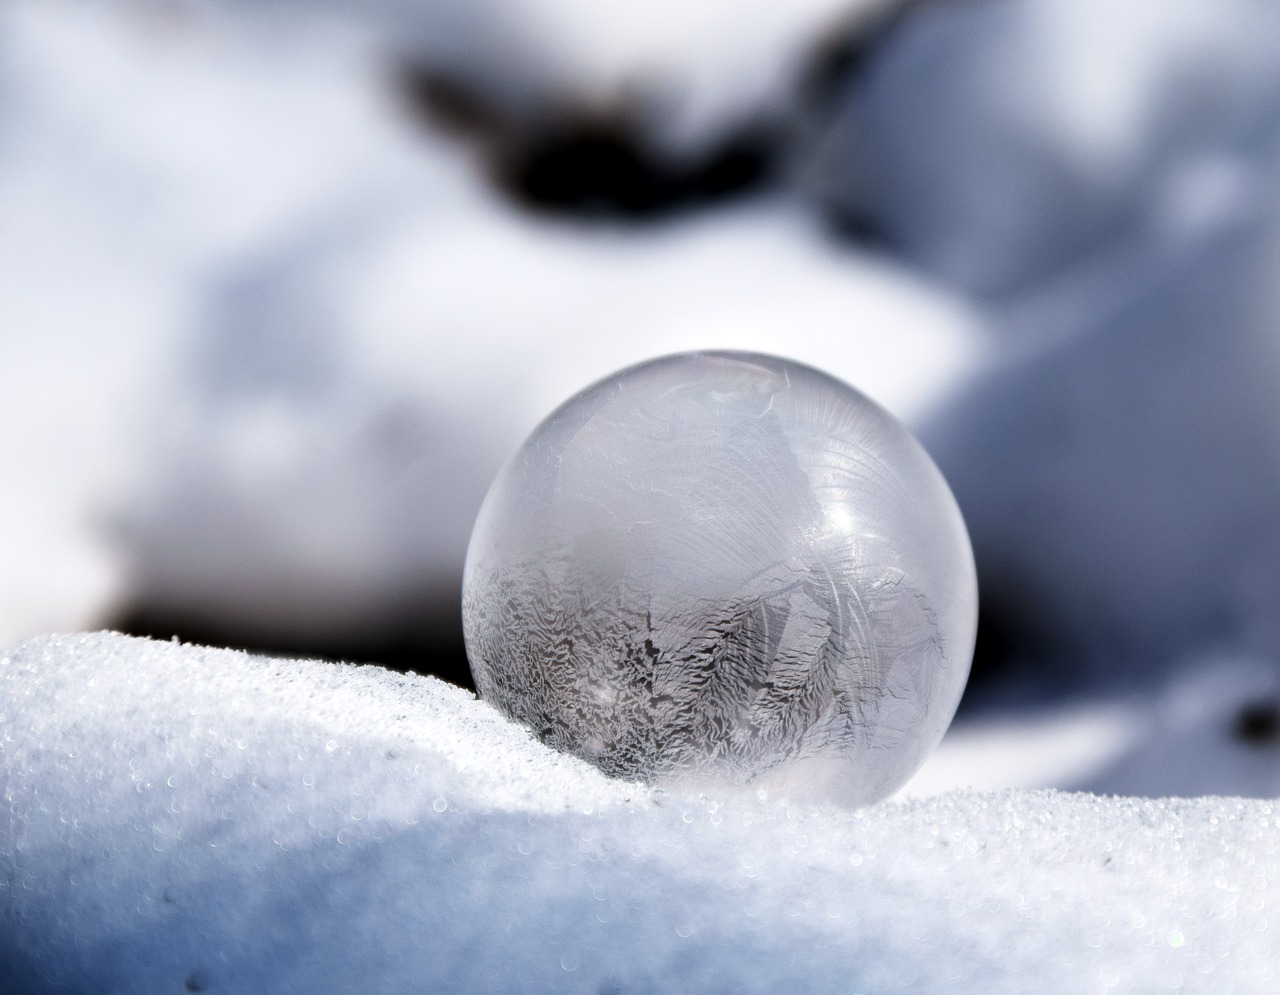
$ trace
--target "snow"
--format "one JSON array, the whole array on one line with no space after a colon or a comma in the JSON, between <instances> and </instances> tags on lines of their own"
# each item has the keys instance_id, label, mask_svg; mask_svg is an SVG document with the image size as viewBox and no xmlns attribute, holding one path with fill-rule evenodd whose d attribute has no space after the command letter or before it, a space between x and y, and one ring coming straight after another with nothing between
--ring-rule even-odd
<instances>
[{"instance_id":1,"label":"snow","mask_svg":"<svg viewBox=\"0 0 1280 995\"><path fill-rule=\"evenodd\" d=\"M1012 610L1040 627L1075 673L1113 669L1119 657L1134 674L1146 674L1187 653L1223 643L1276 660L1280 644L1273 608L1280 594L1280 439L1273 427L1280 374L1275 346L1280 204L1270 197L1253 201L1248 211L1232 211L1119 267L1098 268L1010 309L996 327L1012 344L1004 361L966 388L921 432L961 503L974 542L986 593L1007 598ZM1280 177L1279 146L1256 164Z\"/></svg>"},{"instance_id":2,"label":"snow","mask_svg":"<svg viewBox=\"0 0 1280 995\"><path fill-rule=\"evenodd\" d=\"M991 790L1008 787L1074 789L1102 795L1180 796L1227 794L1263 798L1280 797L1280 753L1271 723L1280 693L1280 678L1271 658L1219 651L1179 659L1147 673L1142 682L1117 688L1095 680L1092 689L1060 701L1043 699L981 710L977 716L953 725L940 747L897 797L926 798L962 785ZM1256 710L1262 727L1253 736L1241 731L1244 719Z\"/></svg>"},{"instance_id":3,"label":"snow","mask_svg":"<svg viewBox=\"0 0 1280 995\"><path fill-rule=\"evenodd\" d=\"M1050 683L1087 687L1156 682L1225 646L1251 659L1280 659L1274 607L1280 596L1280 461L1274 401L1280 386L1276 349L1277 249L1280 244L1279 20L1274 7L1248 0L1102 3L1071 0L980 0L972 3L926 5L883 41L844 89L840 113L813 165L810 188L832 208L871 225L907 260L984 303L993 361L930 413L920 433L954 489L972 533L987 608L1014 631L1015 652Z\"/></svg>"},{"instance_id":4,"label":"snow","mask_svg":"<svg viewBox=\"0 0 1280 995\"><path fill-rule=\"evenodd\" d=\"M1278 814L1270 801L1217 798L1158 800L1022 791L963 791L855 811L795 808L781 798L681 796L614 781L544 748L469 695L429 678L99 634L37 639L0 655L5 813L0 820L0 938L5 991L316 991L320 990L553 991L1106 991L1263 992L1276 988L1280 935L1274 917Z\"/></svg>"},{"instance_id":5,"label":"snow","mask_svg":"<svg viewBox=\"0 0 1280 995\"><path fill-rule=\"evenodd\" d=\"M537 422L566 397L629 362L694 347L756 348L816 360L906 413L917 411L974 359L973 328L963 309L920 292L908 279L869 262L853 266L820 251L815 233L765 208L624 242L608 234L569 234L496 218L465 216L455 224L406 208L380 243L336 264L338 276L319 286L310 260L255 267L247 293L274 331L260 330L233 308L197 339L200 352L177 387L188 400L164 404L186 416L168 424L145 482L130 495L129 527L135 583L145 597L224 605L238 614L300 614L312 625L336 623L420 586L457 586L471 524L496 470ZM314 361L261 369L262 356L239 347L247 328L262 343L300 327L308 331L302 350L285 338L272 348ZM502 273L502 293L486 294L481 285ZM327 285L345 289L345 298L323 303ZM327 343L317 330L326 323L333 330ZM211 570L192 576L193 559ZM890 349L884 333L899 331Z\"/></svg>"},{"instance_id":6,"label":"snow","mask_svg":"<svg viewBox=\"0 0 1280 995\"><path fill-rule=\"evenodd\" d=\"M491 106L491 112L525 128L561 114L621 115L633 120L639 141L661 156L677 161L697 158L739 131L763 124L774 126L794 101L808 52L851 23L871 17L897 0L795 0L791 3L665 0L646 4L611 4L582 0L451 0L429 4L390 0L360 3L332 0L323 6L358 24L403 59L467 89ZM295 19L303 5L285 1L275 5Z\"/></svg>"},{"instance_id":7,"label":"snow","mask_svg":"<svg viewBox=\"0 0 1280 995\"><path fill-rule=\"evenodd\" d=\"M878 257L825 243L818 223L778 196L631 232L528 218L485 185L468 152L409 118L395 96L376 33L333 17L301 15L283 37L260 18L215 6L158 23L141 8L17 3L0 12L15 83L4 124L12 154L0 174L0 206L18 222L0 230L0 254L14 278L1 370L23 389L14 406L46 421L41 434L0 433L0 457L23 484L6 519L27 580L0 583L0 641L103 623L128 604L226 620L265 637L305 631L321 636L402 624L412 606L458 588L469 529L490 480L508 454L550 409L589 382L651 355L707 346L782 352L845 377L903 417L917 416L976 362L978 323L966 305ZM52 549L64 549L59 576L48 576Z\"/></svg>"},{"instance_id":8,"label":"snow","mask_svg":"<svg viewBox=\"0 0 1280 995\"><path fill-rule=\"evenodd\" d=\"M815 192L836 209L872 224L905 255L943 279L983 295L1007 296L1130 252L1148 254L1193 235L1202 220L1264 196L1274 169L1267 161L1279 137L1273 108L1280 94L1280 21L1273 6L1251 0L1124 0L978 0L972 3L927 5L869 57L867 70L847 88L837 122L825 138L809 179Z\"/></svg>"},{"instance_id":9,"label":"snow","mask_svg":"<svg viewBox=\"0 0 1280 995\"><path fill-rule=\"evenodd\" d=\"M1280 457L1275 429L1280 26L1271 5L1253 0L990 0L910 5L852 68L828 130L801 106L803 55L836 20L891 6L861 3L600 5L561 0L467 4L17 0L0 6L0 640L0 784L0 991L570 990L1277 991L1275 887L1280 679ZM543 749L467 694L431 679L108 636L31 637L111 625L136 604L210 619L245 638L371 636L415 619L451 614L474 511L499 464L548 410L594 379L649 356L698 347L781 352L849 380L916 428L955 489L975 540L985 609L1014 636L1003 669L981 674L959 723L896 801L856 812L803 809L775 797L693 798L615 782ZM631 227L528 215L487 183L485 150L415 119L397 82L412 67L455 77L509 117L517 140L583 115L623 120L639 148L696 162L744 126L781 121L788 175L766 192ZM882 242L842 246L824 229L830 219L864 223Z\"/></svg>"}]
</instances>

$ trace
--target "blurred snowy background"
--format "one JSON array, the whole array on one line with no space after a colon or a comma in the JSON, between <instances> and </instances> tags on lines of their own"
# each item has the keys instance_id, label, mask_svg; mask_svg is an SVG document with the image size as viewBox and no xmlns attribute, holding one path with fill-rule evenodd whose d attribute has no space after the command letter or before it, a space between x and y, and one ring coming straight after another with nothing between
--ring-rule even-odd
<instances>
[{"instance_id":1,"label":"blurred snowy background","mask_svg":"<svg viewBox=\"0 0 1280 995\"><path fill-rule=\"evenodd\" d=\"M380 662L467 682L457 605L462 561L474 513L497 467L546 412L585 383L641 358L697 347L757 348L812 363L862 388L916 429L953 484L976 545L984 608L973 682L952 735L907 791L922 794L952 786L1052 786L1144 794L1280 794L1280 14L1269 0L822 0L618 4L572 0L241 2L234 0L9 0L0 14L0 647L46 632L100 627L306 656Z\"/></svg>"}]
</instances>

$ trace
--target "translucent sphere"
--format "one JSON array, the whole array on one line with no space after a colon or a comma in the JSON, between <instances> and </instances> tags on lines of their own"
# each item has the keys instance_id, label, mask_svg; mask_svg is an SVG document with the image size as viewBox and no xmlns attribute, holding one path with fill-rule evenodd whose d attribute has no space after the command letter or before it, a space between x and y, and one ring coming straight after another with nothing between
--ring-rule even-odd
<instances>
[{"instance_id":1,"label":"translucent sphere","mask_svg":"<svg viewBox=\"0 0 1280 995\"><path fill-rule=\"evenodd\" d=\"M482 507L470 542L464 578L463 612L467 650L480 695L549 744L592 762L608 774L701 791L750 784L799 800L858 805L884 798L904 783L938 742L953 716L967 678L976 626L977 590L972 554L960 512L940 472L905 427L850 386L805 365L757 354L712 352L670 356L630 367L580 392L549 415L501 470Z\"/></svg>"}]
</instances>

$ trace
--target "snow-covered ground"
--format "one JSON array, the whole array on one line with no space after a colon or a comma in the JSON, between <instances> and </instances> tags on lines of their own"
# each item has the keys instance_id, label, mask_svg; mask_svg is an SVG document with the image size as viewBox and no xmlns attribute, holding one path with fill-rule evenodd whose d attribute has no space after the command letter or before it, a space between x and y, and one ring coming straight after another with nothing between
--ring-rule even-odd
<instances>
[{"instance_id":1,"label":"snow-covered ground","mask_svg":"<svg viewBox=\"0 0 1280 995\"><path fill-rule=\"evenodd\" d=\"M1275 826L1268 799L1280 795L1280 265L1280 13L1257 0L962 0L911 5L808 105L805 58L894 3L612 5L550 0L470 4L12 0L0 21L0 647L129 618L188 619L246 645L377 645L377 633L453 616L469 526L493 473L540 417L581 386L635 360L687 348L722 347L780 352L848 379L916 428L955 489L975 540L988 641L967 710L898 801L860 813L791 811L776 800L658 797L550 756L468 697L425 679L95 637L3 650L0 965L16 990L290 990L402 988L628 991L745 990L1276 991ZM640 153L679 172L758 125L778 141L772 185L642 222L528 212L489 179L499 153L585 119L616 125ZM405 72L461 86L488 115L484 129L457 134L427 121L406 93ZM1128 801L1024 790L1044 788L1127 795ZM840 225L873 235L861 243L831 237Z\"/></svg>"},{"instance_id":2,"label":"snow-covered ground","mask_svg":"<svg viewBox=\"0 0 1280 995\"><path fill-rule=\"evenodd\" d=\"M1267 992L1280 985L1276 865L1280 813L1270 801L1211 798L1161 801L1026 791L964 791L853 812L795 808L779 797L677 797L606 779L577 761L550 752L469 695L430 678L313 662L283 661L102 634L38 640L0 655L0 725L4 730L5 807L0 823L0 983L6 992L315 991L850 992Z\"/></svg>"}]
</instances>

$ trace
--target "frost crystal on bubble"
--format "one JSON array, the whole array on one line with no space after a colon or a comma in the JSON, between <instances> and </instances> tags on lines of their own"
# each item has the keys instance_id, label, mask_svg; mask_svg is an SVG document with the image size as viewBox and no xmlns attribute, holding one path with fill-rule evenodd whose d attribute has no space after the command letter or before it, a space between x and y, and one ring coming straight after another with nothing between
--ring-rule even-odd
<instances>
[{"instance_id":1,"label":"frost crystal on bubble","mask_svg":"<svg viewBox=\"0 0 1280 995\"><path fill-rule=\"evenodd\" d=\"M743 353L699 353L662 358L621 371L570 399L543 422L501 471L484 503L471 540L464 580L463 609L468 654L480 695L552 746L585 758L610 774L662 783L775 785L793 797L860 805L889 795L915 771L949 724L967 678L976 622L976 579L966 531L950 491L926 453L892 416L850 387L814 369L777 358Z\"/></svg>"}]
</instances>

